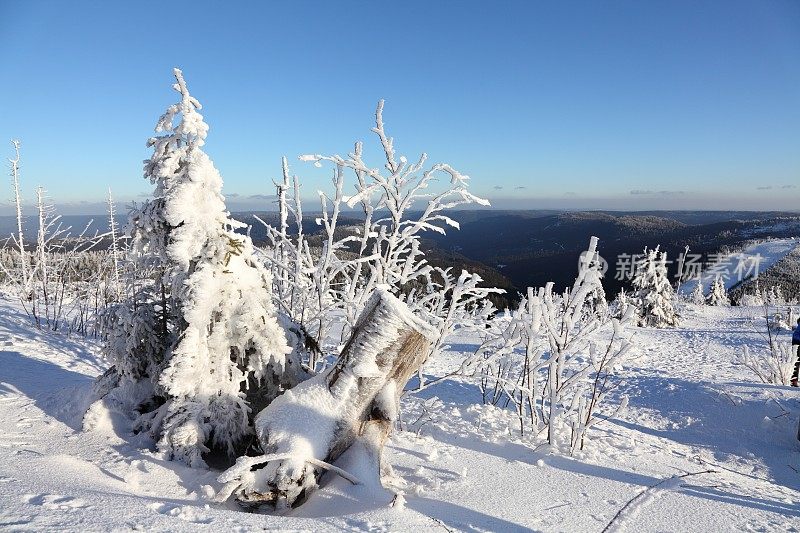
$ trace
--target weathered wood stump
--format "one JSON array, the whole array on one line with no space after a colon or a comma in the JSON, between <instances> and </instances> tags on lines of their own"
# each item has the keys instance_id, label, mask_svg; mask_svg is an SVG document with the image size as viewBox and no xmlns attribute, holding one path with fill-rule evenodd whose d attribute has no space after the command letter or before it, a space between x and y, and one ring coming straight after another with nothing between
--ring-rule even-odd
<instances>
[{"instance_id":1,"label":"weathered wood stump","mask_svg":"<svg viewBox=\"0 0 800 533\"><path fill-rule=\"evenodd\" d=\"M363 441L379 463L383 448L397 415L400 394L410 378L424 362L432 335L428 325L414 316L405 304L383 289L377 289L370 298L336 364L324 372L296 386L279 397L257 415L255 422L257 437L264 455L257 457L242 457L218 479L226 484L218 496L221 501L233 495L239 502L251 505L269 504L279 510L302 503L325 469L332 469L354 482L353 477L330 465L358 439Z\"/></svg>"}]
</instances>

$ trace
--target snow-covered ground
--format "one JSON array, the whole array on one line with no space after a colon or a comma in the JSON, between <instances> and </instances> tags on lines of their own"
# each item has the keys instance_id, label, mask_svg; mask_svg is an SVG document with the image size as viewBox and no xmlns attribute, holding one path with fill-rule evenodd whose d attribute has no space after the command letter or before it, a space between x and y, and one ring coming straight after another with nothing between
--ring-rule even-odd
<instances>
[{"instance_id":1,"label":"snow-covered ground","mask_svg":"<svg viewBox=\"0 0 800 533\"><path fill-rule=\"evenodd\" d=\"M703 271L700 279L706 294L718 276L723 280L726 290L731 288L740 282L750 277L757 277L758 273L765 272L793 250L800 245L800 238L785 238L762 241L750 245L740 252L736 252L723 257L708 269ZM698 283L698 279L693 279L681 284L680 293L686 295L690 295Z\"/></svg>"},{"instance_id":2,"label":"snow-covered ground","mask_svg":"<svg viewBox=\"0 0 800 533\"><path fill-rule=\"evenodd\" d=\"M513 417L499 408L477 405L481 397L473 383L444 381L403 402L405 430L392 435L387 457L405 484L405 505L390 506L393 494L377 486L353 486L342 479L328 476L306 504L284 517L245 513L232 504L214 504L210 497L219 487L215 472L189 469L162 459L142 437L132 437L125 419L96 417L92 431L81 431L81 418L94 377L105 368L95 347L84 341L35 330L8 300L0 303L0 530L99 531L143 529L149 531L367 530L372 531L602 531L609 525L616 531L800 531L800 443L796 439L800 402L798 389L756 384L748 370L732 362L744 345L760 350L764 343L760 310L747 308L689 307L679 328L666 330L636 329L635 338L640 348L623 370L630 406L619 420L601 422L591 433L587 450L579 457L548 455L535 448L535 437L520 438ZM454 339L453 348L428 369L435 376L458 361L458 350L472 350L470 339ZM340 461L357 475L359 466L351 454ZM431 416L420 416L426 401Z\"/></svg>"}]
</instances>

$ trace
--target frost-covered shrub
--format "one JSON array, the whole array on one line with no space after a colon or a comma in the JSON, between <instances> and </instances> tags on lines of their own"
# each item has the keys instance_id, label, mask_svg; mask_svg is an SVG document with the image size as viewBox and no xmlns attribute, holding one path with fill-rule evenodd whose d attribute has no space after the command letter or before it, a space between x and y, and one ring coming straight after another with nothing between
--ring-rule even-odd
<instances>
[{"instance_id":1,"label":"frost-covered shrub","mask_svg":"<svg viewBox=\"0 0 800 533\"><path fill-rule=\"evenodd\" d=\"M153 198L130 215L131 246L127 257L133 274L128 295L109 317L109 340L106 350L122 385L147 381L151 386L139 388L137 428L150 431L163 452L190 465L204 465L203 455L213 445L231 454L252 430L247 389L259 388L262 396L275 398L283 389L294 385L304 376L297 353L289 347L272 302L270 272L256 259L250 238L233 232L242 224L231 219L225 208L221 176L202 149L209 128L200 116L200 103L190 95L179 69L175 69L176 88L181 100L167 109L156 125L157 136L147 141L154 154L144 163L144 176L155 185Z\"/></svg>"},{"instance_id":2,"label":"frost-covered shrub","mask_svg":"<svg viewBox=\"0 0 800 533\"><path fill-rule=\"evenodd\" d=\"M32 233L25 233L22 209L20 171L20 141L12 141L16 157L10 160L16 212L16 230L4 243L0 243L0 282L9 285L18 298L22 308L33 320L37 327L55 331L64 330L81 334L98 333L96 317L118 296L112 286L112 269L103 261L105 254L93 252L105 236L91 230L92 220L79 233L74 234L71 227L65 225L46 195L46 191L40 186L36 188L36 226L35 239L30 239Z\"/></svg>"},{"instance_id":3,"label":"frost-covered shrub","mask_svg":"<svg viewBox=\"0 0 800 533\"><path fill-rule=\"evenodd\" d=\"M432 345L430 356L438 354L456 324L464 326L484 322L489 310L481 304L485 297L501 290L480 286L483 280L477 275L465 272L456 277L447 270L428 265L421 248L422 234L427 231L444 233L446 227L460 227L446 212L458 206L468 204L488 205L487 201L468 192L468 178L446 163L436 163L426 167L427 155L423 153L415 163L395 154L394 141L384 130L382 100L378 105L374 129L383 151L383 166L370 166L364 161L361 141L348 156L314 154L301 156L301 160L320 166L330 164L333 171L333 192L318 191L320 215L315 222L322 228L321 249L313 250L304 232L299 178L291 175L284 159L282 181L277 184L279 220L276 228L263 221L270 244L264 255L272 267L276 300L283 310L311 333L320 345L328 338L335 318L343 317L344 323L339 338L340 343L347 338L368 298L377 286L387 286L394 296L404 299L415 312L439 330L439 340ZM355 227L342 228L339 215L346 208L356 208L363 213L363 220ZM324 360L312 359L308 365L317 370L324 365ZM354 194L346 194L346 184L354 188ZM294 235L289 229L291 224L296 227ZM347 175L351 175L351 185L347 183Z\"/></svg>"},{"instance_id":4,"label":"frost-covered shrub","mask_svg":"<svg viewBox=\"0 0 800 533\"><path fill-rule=\"evenodd\" d=\"M493 293L502 293L502 289L480 287L479 284L484 280L478 275L462 270L457 278L452 275L449 268L443 269L437 267L425 276L426 282L422 291L413 290L406 296L405 301L412 310L432 326L435 334L425 359L430 360L439 355L446 346L445 341L459 328L461 333L483 329L495 309L486 296ZM425 384L421 367L418 373L418 388L423 388Z\"/></svg>"},{"instance_id":5,"label":"frost-covered shrub","mask_svg":"<svg viewBox=\"0 0 800 533\"><path fill-rule=\"evenodd\" d=\"M678 317L674 307L675 292L668 278L666 263L666 253L659 251L658 247L653 250L645 250L642 259L638 262L634 278L632 282L634 297L634 304L637 310L639 326L654 327L669 327L677 325Z\"/></svg>"},{"instance_id":6,"label":"frost-covered shrub","mask_svg":"<svg viewBox=\"0 0 800 533\"><path fill-rule=\"evenodd\" d=\"M475 353L462 363L459 374L480 378L485 401L497 404L504 398L515 406L522 433L526 423L531 424L534 433L547 429L548 443L557 448L564 448L573 452L583 447L587 430L601 418L613 416L627 403L623 397L621 405L609 408L602 402L619 383L614 377L614 369L633 346L623 329L631 319L635 310L632 306L618 309L622 316L614 319L609 312L597 312L594 302L602 287L596 248L597 239L593 237L587 252L581 256L579 273L572 287L562 293L555 292L552 283L538 289L529 288L526 297L516 309L495 317L491 322L485 340Z\"/></svg>"},{"instance_id":7,"label":"frost-covered shrub","mask_svg":"<svg viewBox=\"0 0 800 533\"><path fill-rule=\"evenodd\" d=\"M754 352L748 346L744 346L743 351L736 354L736 362L743 365L752 371L759 381L772 384L789 385L796 361L795 348L788 340L784 341L780 337L780 331L793 331L794 311L791 307L784 309L778 309L773 312L771 306L765 303L763 307L763 318L766 329L766 348ZM785 310L791 322L787 324L786 317L782 312Z\"/></svg>"},{"instance_id":8,"label":"frost-covered shrub","mask_svg":"<svg viewBox=\"0 0 800 533\"><path fill-rule=\"evenodd\" d=\"M737 362L750 369L760 382L770 384L789 385L796 360L794 347L788 342L782 342L771 339L766 349L753 354L748 346L744 346L743 351L737 354Z\"/></svg>"}]
</instances>

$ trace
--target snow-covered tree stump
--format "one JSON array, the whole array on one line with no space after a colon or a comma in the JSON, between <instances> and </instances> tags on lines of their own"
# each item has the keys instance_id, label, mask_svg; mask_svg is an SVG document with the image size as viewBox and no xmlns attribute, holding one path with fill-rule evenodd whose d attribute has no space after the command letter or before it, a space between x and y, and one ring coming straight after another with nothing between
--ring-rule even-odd
<instances>
[{"instance_id":1,"label":"snow-covered tree stump","mask_svg":"<svg viewBox=\"0 0 800 533\"><path fill-rule=\"evenodd\" d=\"M220 501L233 496L242 503L251 505L270 504L278 510L302 503L310 490L314 488L324 470L333 470L354 483L358 482L354 477L330 464L334 461L358 439L363 442L374 460L376 477L378 476L382 450L397 415L400 394L410 378L424 362L433 334L428 325L413 315L406 305L384 289L378 288L372 294L336 364L324 372L296 386L279 397L256 416L255 427L263 455L258 457L242 457L218 479L226 485L217 496Z\"/></svg>"}]
</instances>

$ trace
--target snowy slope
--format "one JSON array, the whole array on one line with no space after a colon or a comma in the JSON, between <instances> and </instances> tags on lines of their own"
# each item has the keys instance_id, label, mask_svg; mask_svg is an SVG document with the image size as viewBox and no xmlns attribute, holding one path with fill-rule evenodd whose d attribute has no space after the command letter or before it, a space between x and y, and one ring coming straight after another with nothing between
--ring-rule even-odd
<instances>
[{"instance_id":1,"label":"snowy slope","mask_svg":"<svg viewBox=\"0 0 800 533\"><path fill-rule=\"evenodd\" d=\"M744 308L686 308L682 326L673 330L636 330L640 350L624 369L625 391L631 395L630 407L619 420L598 424L585 455L574 458L544 454L533 436L519 437L514 419L498 408L476 405L481 399L474 384L445 381L404 402L405 431L393 435L388 457L405 491L405 506L390 507L393 493L376 486L352 486L339 478L323 478L323 485L305 505L285 517L243 513L233 504L217 505L208 498L219 488L215 472L188 469L159 457L141 437L131 437L127 421L117 416L96 417L93 431L80 431L80 418L93 377L103 369L95 347L81 341L35 330L10 302L0 300L0 511L0 529L11 531L97 531L143 529L150 531L362 530L377 531L601 531L613 520L611 531L798 531L800 527L800 445L794 435L800 415L800 395L795 388L755 385L747 370L731 362L745 343L757 350L763 343L757 310ZM434 376L455 364L459 350L471 350L471 339L463 338L429 370ZM358 476L360 466L356 449L339 462ZM715 473L676 478L709 470ZM428 415L421 412L427 398Z\"/></svg>"},{"instance_id":2,"label":"snowy slope","mask_svg":"<svg viewBox=\"0 0 800 533\"><path fill-rule=\"evenodd\" d=\"M743 274L746 279L750 268L755 267L757 271L763 273L800 245L800 238L787 238L764 241L753 244L741 251L729 255L705 271L700 278L706 295L711 285L719 275L722 278L726 289L730 289L743 279ZM690 295L696 286L698 281L694 279L681 284L680 293L686 295Z\"/></svg>"}]
</instances>

